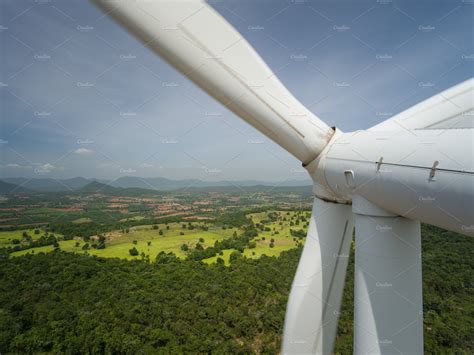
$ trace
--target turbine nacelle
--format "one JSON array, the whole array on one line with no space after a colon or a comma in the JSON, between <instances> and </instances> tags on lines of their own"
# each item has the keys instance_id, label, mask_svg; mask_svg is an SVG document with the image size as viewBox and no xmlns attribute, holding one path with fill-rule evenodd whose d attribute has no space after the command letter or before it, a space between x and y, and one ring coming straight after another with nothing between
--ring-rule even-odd
<instances>
[{"instance_id":1,"label":"turbine nacelle","mask_svg":"<svg viewBox=\"0 0 474 355\"><path fill-rule=\"evenodd\" d=\"M470 79L431 98L368 130L345 133L337 131L322 153L312 162L306 166L315 184L315 196L326 199L348 204L355 196L361 196L391 213L466 235L474 235L474 123L474 79ZM440 111L449 116L440 115Z\"/></svg>"}]
</instances>

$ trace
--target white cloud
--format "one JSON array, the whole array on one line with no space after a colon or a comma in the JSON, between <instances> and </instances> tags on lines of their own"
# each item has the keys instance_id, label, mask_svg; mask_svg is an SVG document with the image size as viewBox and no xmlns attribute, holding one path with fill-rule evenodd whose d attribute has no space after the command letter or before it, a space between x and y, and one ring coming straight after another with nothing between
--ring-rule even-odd
<instances>
[{"instance_id":1,"label":"white cloud","mask_svg":"<svg viewBox=\"0 0 474 355\"><path fill-rule=\"evenodd\" d=\"M50 173L53 170L57 169L55 166L49 163L39 165L35 170L35 173L40 174Z\"/></svg>"},{"instance_id":2,"label":"white cloud","mask_svg":"<svg viewBox=\"0 0 474 355\"><path fill-rule=\"evenodd\" d=\"M81 155L89 155L94 153L94 151L89 149L83 148L79 148L74 151L74 154Z\"/></svg>"}]
</instances>

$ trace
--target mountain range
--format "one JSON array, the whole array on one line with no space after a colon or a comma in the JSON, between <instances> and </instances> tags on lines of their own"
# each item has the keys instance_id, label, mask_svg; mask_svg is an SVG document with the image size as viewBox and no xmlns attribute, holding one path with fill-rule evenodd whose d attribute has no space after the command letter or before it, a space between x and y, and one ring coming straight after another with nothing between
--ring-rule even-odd
<instances>
[{"instance_id":1,"label":"mountain range","mask_svg":"<svg viewBox=\"0 0 474 355\"><path fill-rule=\"evenodd\" d=\"M272 186L294 187L311 185L311 180L289 180L282 182L271 182L255 180L229 181L205 181L198 179L192 179L174 180L161 177L145 178L130 176L124 176L114 180L110 180L80 177L65 179L43 178L7 177L0 180L0 194L5 194L11 192L60 192L75 191L83 188L90 184L93 188L99 186L103 189L107 187L122 188L137 188L150 190L167 191L188 188L231 187ZM105 184L104 186L92 184L91 183Z\"/></svg>"}]
</instances>

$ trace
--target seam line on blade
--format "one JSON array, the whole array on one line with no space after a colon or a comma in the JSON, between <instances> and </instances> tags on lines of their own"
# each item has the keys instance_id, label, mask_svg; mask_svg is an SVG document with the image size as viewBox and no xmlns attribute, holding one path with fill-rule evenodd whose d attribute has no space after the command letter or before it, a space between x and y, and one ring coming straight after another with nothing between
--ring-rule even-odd
<instances>
[{"instance_id":1,"label":"seam line on blade","mask_svg":"<svg viewBox=\"0 0 474 355\"><path fill-rule=\"evenodd\" d=\"M432 170L432 167L425 166L421 166L405 164L382 162L381 166L382 165L395 166L412 168L419 169L428 170ZM341 158L327 157L328 160L334 160L349 161L353 162L366 163L378 165L380 163L375 161L363 160L349 159ZM437 166L436 171L441 171L461 174L474 175L474 171L462 170L439 168Z\"/></svg>"}]
</instances>

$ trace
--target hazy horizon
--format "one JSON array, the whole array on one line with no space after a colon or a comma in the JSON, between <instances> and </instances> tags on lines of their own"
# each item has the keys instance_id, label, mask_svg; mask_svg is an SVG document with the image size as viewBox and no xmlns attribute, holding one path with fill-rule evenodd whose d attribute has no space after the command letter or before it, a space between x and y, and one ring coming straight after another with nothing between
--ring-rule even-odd
<instances>
[{"instance_id":1,"label":"hazy horizon","mask_svg":"<svg viewBox=\"0 0 474 355\"><path fill-rule=\"evenodd\" d=\"M5 0L0 3L0 39L2 47L0 77L1 128L0 133L0 178L23 176L61 179L81 176L112 180L126 175L219 181L263 180L268 181L305 180L310 178L296 159L209 97L88 2L65 0ZM368 128L433 95L473 76L473 42L472 23L474 1L430 1L298 1L216 1L211 4L251 43L280 79L299 100L329 125L348 131Z\"/></svg>"},{"instance_id":2,"label":"hazy horizon","mask_svg":"<svg viewBox=\"0 0 474 355\"><path fill-rule=\"evenodd\" d=\"M195 179L200 180L206 183L221 182L225 181L234 182L245 182L252 181L259 182L276 183L274 184L281 183L283 187L285 182L298 182L311 184L311 180L308 175L308 178L300 178L282 180L260 179L208 179L208 180L193 178L195 177L187 178L174 178L172 179L161 176L148 176L148 177L129 175L123 175L113 179L111 179L94 177L78 176L62 178L56 178L49 176L36 176L32 177L22 176L14 176L4 177L0 178L1 181L8 181L12 179L24 179L28 180L41 179L69 180L76 179L81 179L101 181L112 182L122 178L150 179L167 179L172 181L189 180Z\"/></svg>"}]
</instances>

